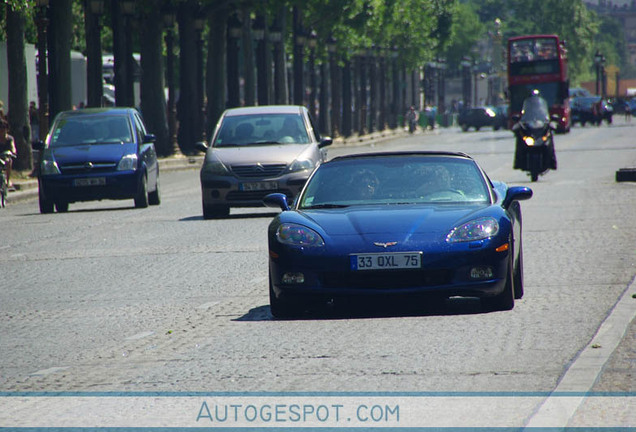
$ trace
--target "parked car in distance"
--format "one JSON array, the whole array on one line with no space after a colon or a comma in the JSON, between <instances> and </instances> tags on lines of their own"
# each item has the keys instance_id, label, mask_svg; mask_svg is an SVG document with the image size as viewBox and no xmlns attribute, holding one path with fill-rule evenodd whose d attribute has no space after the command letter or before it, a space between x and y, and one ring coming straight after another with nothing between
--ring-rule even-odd
<instances>
[{"instance_id":1,"label":"parked car in distance","mask_svg":"<svg viewBox=\"0 0 636 432\"><path fill-rule=\"evenodd\" d=\"M500 120L497 115L495 108L487 106L475 107L463 110L458 116L458 124L464 132L468 131L471 127L478 131L483 127L491 127L495 130L499 130L502 126Z\"/></svg>"},{"instance_id":2,"label":"parked car in distance","mask_svg":"<svg viewBox=\"0 0 636 432\"><path fill-rule=\"evenodd\" d=\"M584 126L588 123L600 126L600 125L604 119L608 124L612 124L613 118L614 110L611 104L605 99L603 99L599 96L586 96L582 97L575 97L570 100L571 110L572 125L578 123L582 126Z\"/></svg>"},{"instance_id":3,"label":"parked car in distance","mask_svg":"<svg viewBox=\"0 0 636 432\"><path fill-rule=\"evenodd\" d=\"M263 207L263 196L275 192L285 194L289 200L293 199L300 191L313 170L326 159L326 147L332 144L332 138L320 136L313 124L307 109L301 106L280 105L237 108L226 110L221 117L209 143L197 142L197 148L206 154L200 173L203 217L206 219L228 217L231 207Z\"/></svg>"},{"instance_id":4,"label":"parked car in distance","mask_svg":"<svg viewBox=\"0 0 636 432\"><path fill-rule=\"evenodd\" d=\"M155 136L148 132L140 114L135 108L93 108L60 112L55 118L46 140L35 143L33 148L42 152L38 179L39 187L39 205L41 213L67 212L70 203L108 199L134 199L135 207L140 208L160 204L159 181L159 168L154 144Z\"/></svg>"},{"instance_id":5,"label":"parked car in distance","mask_svg":"<svg viewBox=\"0 0 636 432\"><path fill-rule=\"evenodd\" d=\"M479 297L487 310L508 310L513 308L515 300L523 297L522 220L520 201L531 198L532 190L526 187L510 187L502 182L491 181L475 160L465 154L450 152L386 152L336 157L316 169L298 198L290 206L284 194L276 193L264 197L265 204L283 210L271 222L268 229L269 264L269 291L271 311L275 317L296 316L317 305L336 305L341 300L347 303L367 298L387 300L396 296L461 297Z\"/></svg>"}]
</instances>

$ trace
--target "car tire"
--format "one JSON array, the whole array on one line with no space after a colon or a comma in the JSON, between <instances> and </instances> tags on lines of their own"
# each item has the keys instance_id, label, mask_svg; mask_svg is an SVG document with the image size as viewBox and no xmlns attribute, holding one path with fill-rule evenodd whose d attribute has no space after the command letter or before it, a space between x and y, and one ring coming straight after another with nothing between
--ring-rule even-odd
<instances>
[{"instance_id":1,"label":"car tire","mask_svg":"<svg viewBox=\"0 0 636 432\"><path fill-rule=\"evenodd\" d=\"M63 213L68 212L69 207L69 203L67 202L61 201L57 201L59 202L55 202L55 210L59 213Z\"/></svg>"},{"instance_id":2,"label":"car tire","mask_svg":"<svg viewBox=\"0 0 636 432\"><path fill-rule=\"evenodd\" d=\"M154 191L149 193L148 196L148 201L149 205L159 205L161 201L160 197L159 180L157 179L156 187Z\"/></svg>"},{"instance_id":3,"label":"car tire","mask_svg":"<svg viewBox=\"0 0 636 432\"><path fill-rule=\"evenodd\" d=\"M221 205L216 205L206 206L204 202L202 203L203 217L205 220L214 219L224 218L229 216L230 210L229 206Z\"/></svg>"},{"instance_id":4,"label":"car tire","mask_svg":"<svg viewBox=\"0 0 636 432\"><path fill-rule=\"evenodd\" d=\"M465 125L461 125L461 128L463 132L467 132L469 128L468 125L464 124Z\"/></svg>"},{"instance_id":5,"label":"car tire","mask_svg":"<svg viewBox=\"0 0 636 432\"><path fill-rule=\"evenodd\" d=\"M515 298L514 293L512 263L513 259L511 257L504 289L502 293L494 297L482 299L482 303L488 311L503 311L512 310L514 307Z\"/></svg>"},{"instance_id":6,"label":"car tire","mask_svg":"<svg viewBox=\"0 0 636 432\"><path fill-rule=\"evenodd\" d=\"M138 191L137 195L134 199L135 207L138 208L146 208L149 204L149 200L147 186L147 179L145 175L144 175L141 180Z\"/></svg>"},{"instance_id":7,"label":"car tire","mask_svg":"<svg viewBox=\"0 0 636 432\"><path fill-rule=\"evenodd\" d=\"M518 263L513 272L514 299L519 299L523 298L524 294L524 287L523 283L524 279L523 274L523 254L522 241L520 238L518 241L519 254Z\"/></svg>"},{"instance_id":8,"label":"car tire","mask_svg":"<svg viewBox=\"0 0 636 432\"><path fill-rule=\"evenodd\" d=\"M49 214L54 212L54 205L53 201L46 199L43 195L41 189L40 189L38 194L39 200L39 205L40 213L43 214Z\"/></svg>"},{"instance_id":9,"label":"car tire","mask_svg":"<svg viewBox=\"0 0 636 432\"><path fill-rule=\"evenodd\" d=\"M298 315L298 310L294 306L294 302L288 300L284 300L277 298L272 287L271 280L270 278L269 285L269 293L270 309L272 316L279 319L283 319L292 318Z\"/></svg>"}]
</instances>

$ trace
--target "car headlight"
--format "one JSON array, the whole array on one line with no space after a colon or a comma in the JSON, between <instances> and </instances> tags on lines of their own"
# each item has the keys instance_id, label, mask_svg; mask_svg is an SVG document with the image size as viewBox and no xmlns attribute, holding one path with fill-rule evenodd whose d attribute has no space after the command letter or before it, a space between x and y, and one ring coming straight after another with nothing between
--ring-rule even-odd
<instances>
[{"instance_id":1,"label":"car headlight","mask_svg":"<svg viewBox=\"0 0 636 432\"><path fill-rule=\"evenodd\" d=\"M41 163L41 174L44 175L57 175L61 174L61 172L56 162L56 161L49 159L44 159Z\"/></svg>"},{"instance_id":2,"label":"car headlight","mask_svg":"<svg viewBox=\"0 0 636 432\"><path fill-rule=\"evenodd\" d=\"M447 236L447 243L474 241L486 239L494 236L498 233L499 225L496 219L491 217L484 217L466 223L453 229Z\"/></svg>"},{"instance_id":3,"label":"car headlight","mask_svg":"<svg viewBox=\"0 0 636 432\"><path fill-rule=\"evenodd\" d=\"M132 171L136 170L137 166L138 158L136 154L130 154L123 156L117 167L118 172L119 171Z\"/></svg>"},{"instance_id":4,"label":"car headlight","mask_svg":"<svg viewBox=\"0 0 636 432\"><path fill-rule=\"evenodd\" d=\"M276 237L280 243L293 246L301 246L320 247L324 246L324 241L318 233L311 229L301 225L289 223L284 223L277 228Z\"/></svg>"},{"instance_id":5,"label":"car headlight","mask_svg":"<svg viewBox=\"0 0 636 432\"><path fill-rule=\"evenodd\" d=\"M309 159L297 159L292 163L290 167L290 171L293 172L308 170L312 170L315 166L315 162L313 160Z\"/></svg>"},{"instance_id":6,"label":"car headlight","mask_svg":"<svg viewBox=\"0 0 636 432\"><path fill-rule=\"evenodd\" d=\"M203 165L202 172L209 175L227 175L229 172L223 163L217 160L212 160L210 161L206 160Z\"/></svg>"}]
</instances>

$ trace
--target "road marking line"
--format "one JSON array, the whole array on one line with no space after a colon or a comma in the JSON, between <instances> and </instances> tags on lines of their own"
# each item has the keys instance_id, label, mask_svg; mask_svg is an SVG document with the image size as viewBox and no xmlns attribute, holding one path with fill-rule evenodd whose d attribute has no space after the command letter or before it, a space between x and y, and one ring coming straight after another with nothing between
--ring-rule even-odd
<instances>
[{"instance_id":1,"label":"road marking line","mask_svg":"<svg viewBox=\"0 0 636 432\"><path fill-rule=\"evenodd\" d=\"M51 367L51 368L40 370L32 373L28 376L43 376L63 371L69 369L69 367Z\"/></svg>"},{"instance_id":2,"label":"road marking line","mask_svg":"<svg viewBox=\"0 0 636 432\"><path fill-rule=\"evenodd\" d=\"M210 308L220 303L219 301L212 301L214 302L209 302L202 304L197 307L197 309L205 310Z\"/></svg>"},{"instance_id":3,"label":"road marking line","mask_svg":"<svg viewBox=\"0 0 636 432\"><path fill-rule=\"evenodd\" d=\"M154 334L154 332L152 331L148 331L146 332L142 332L128 337L124 340L136 340L141 339Z\"/></svg>"}]
</instances>

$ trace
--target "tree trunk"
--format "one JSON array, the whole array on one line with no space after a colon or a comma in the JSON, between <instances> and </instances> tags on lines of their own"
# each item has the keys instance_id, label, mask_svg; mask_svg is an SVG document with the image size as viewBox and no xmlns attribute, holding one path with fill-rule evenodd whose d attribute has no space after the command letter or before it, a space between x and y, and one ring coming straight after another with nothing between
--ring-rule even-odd
<instances>
[{"instance_id":1,"label":"tree trunk","mask_svg":"<svg viewBox=\"0 0 636 432\"><path fill-rule=\"evenodd\" d=\"M8 95L9 108L8 115L11 135L15 138L16 151L18 157L14 164L14 170L32 170L32 153L30 145L30 138L31 132L28 113L27 74L24 33L26 19L22 10L13 10L8 6L7 11L7 45L8 79L9 84Z\"/></svg>"},{"instance_id":2,"label":"tree trunk","mask_svg":"<svg viewBox=\"0 0 636 432\"><path fill-rule=\"evenodd\" d=\"M71 89L71 55L70 57L73 18L72 15L72 0L56 0L54 6L49 6L49 16L50 20L49 35L49 84L50 106L50 118L53 119L58 112L72 109L73 102L78 103L81 101L71 101L72 92Z\"/></svg>"},{"instance_id":3,"label":"tree trunk","mask_svg":"<svg viewBox=\"0 0 636 432\"><path fill-rule=\"evenodd\" d=\"M179 3L177 16L178 20L180 56L179 74L180 80L180 92L177 104L177 114L179 122L178 135L178 143L182 152L187 155L194 153L194 145L197 138L197 119L199 115L196 107L198 99L196 93L197 89L196 52L196 33L194 25L194 16L198 3L197 1L190 0Z\"/></svg>"},{"instance_id":4,"label":"tree trunk","mask_svg":"<svg viewBox=\"0 0 636 432\"><path fill-rule=\"evenodd\" d=\"M209 20L210 24L210 30L208 34L207 83L206 87L207 93L208 109L208 123L206 132L208 137L210 137L217 122L226 107L226 77L227 21L229 13L226 6L215 11Z\"/></svg>"},{"instance_id":5,"label":"tree trunk","mask_svg":"<svg viewBox=\"0 0 636 432\"><path fill-rule=\"evenodd\" d=\"M165 156L171 154L172 149L168 139L167 116L163 74L162 39L162 26L161 13L158 8L152 8L141 19L140 45L141 51L141 69L142 73L140 93L141 95L140 108L149 131L156 136L156 148L159 155Z\"/></svg>"}]
</instances>

